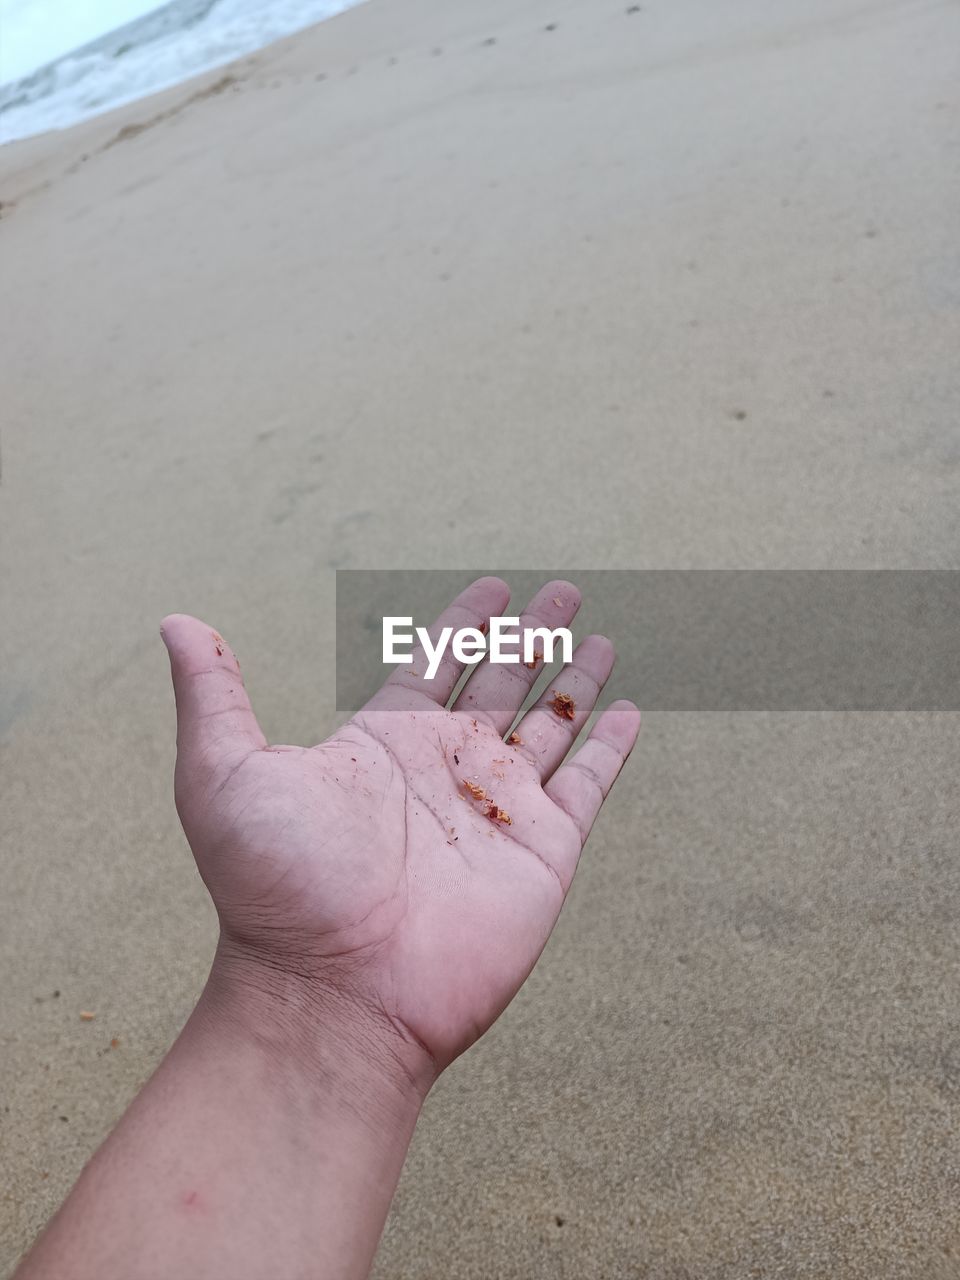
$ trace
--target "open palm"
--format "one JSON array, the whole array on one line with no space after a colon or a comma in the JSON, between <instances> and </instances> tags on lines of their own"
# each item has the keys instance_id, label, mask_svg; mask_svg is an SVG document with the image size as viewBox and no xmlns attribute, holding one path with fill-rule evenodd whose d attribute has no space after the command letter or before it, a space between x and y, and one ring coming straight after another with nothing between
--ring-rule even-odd
<instances>
[{"instance_id":1,"label":"open palm","mask_svg":"<svg viewBox=\"0 0 960 1280\"><path fill-rule=\"evenodd\" d=\"M539 670L480 662L451 708L446 707L463 669L449 658L429 685L423 678L425 659L398 669L368 704L328 740L314 747L268 746L251 710L235 658L223 639L203 622L177 614L164 620L163 635L170 653L178 713L177 805L188 840L217 908L227 942L270 965L313 980L388 1027L439 1071L483 1033L508 1003L532 969L556 921L590 827L639 732L639 711L629 702L614 703L599 717L587 742L564 764L570 745L589 716L614 662L612 645L600 635L584 639L562 672L504 741ZM432 626L481 627L506 608L510 589L497 578L475 581ZM568 626L579 606L579 594L569 582L551 582L541 589L521 616L521 625Z\"/></svg>"}]
</instances>

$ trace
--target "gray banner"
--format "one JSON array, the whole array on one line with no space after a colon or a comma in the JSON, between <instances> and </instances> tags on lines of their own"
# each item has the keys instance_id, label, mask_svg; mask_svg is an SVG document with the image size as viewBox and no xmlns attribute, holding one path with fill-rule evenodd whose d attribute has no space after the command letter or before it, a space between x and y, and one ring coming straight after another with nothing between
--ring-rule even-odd
<instances>
[{"instance_id":1,"label":"gray banner","mask_svg":"<svg viewBox=\"0 0 960 1280\"><path fill-rule=\"evenodd\" d=\"M382 663L383 616L411 616L415 625L429 626L448 602L475 578L494 572L509 583L514 594L506 614L518 614L539 585L553 578L567 578L581 590L584 603L573 625L575 639L596 631L608 635L618 649L618 663L603 698L631 697L645 710L770 710L950 711L960 709L960 571L918 570L594 570L577 572L469 570L338 570L336 707L347 712L362 706L393 668Z\"/></svg>"}]
</instances>

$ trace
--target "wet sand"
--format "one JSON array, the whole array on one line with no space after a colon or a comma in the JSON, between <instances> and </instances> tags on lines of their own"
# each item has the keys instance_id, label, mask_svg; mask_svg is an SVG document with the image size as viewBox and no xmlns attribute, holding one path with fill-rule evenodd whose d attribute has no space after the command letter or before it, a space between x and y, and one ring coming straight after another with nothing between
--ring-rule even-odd
<instances>
[{"instance_id":1,"label":"wet sand","mask_svg":"<svg viewBox=\"0 0 960 1280\"><path fill-rule=\"evenodd\" d=\"M3 390L0 488L3 1050L1 1267L13 1264L187 1017L211 958L215 923L177 825L171 793L175 718L157 622L172 609L198 613L231 639L267 735L282 742L313 741L333 727L333 572L336 567L496 568L957 567L960 262L956 245L959 9L931 0L609 4L602 0L374 1L219 72L73 129L0 150ZM874 1280L960 1275L960 893L956 716L655 713L597 831L557 931L536 974L493 1032L442 1080L426 1110L381 1251L377 1280L814 1277ZM626 668L643 651L642 621L616 638Z\"/></svg>"}]
</instances>

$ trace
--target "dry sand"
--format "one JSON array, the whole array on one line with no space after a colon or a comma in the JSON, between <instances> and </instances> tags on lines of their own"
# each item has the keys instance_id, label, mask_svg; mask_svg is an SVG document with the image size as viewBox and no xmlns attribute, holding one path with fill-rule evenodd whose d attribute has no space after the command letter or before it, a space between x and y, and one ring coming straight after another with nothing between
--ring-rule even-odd
<instances>
[{"instance_id":1,"label":"dry sand","mask_svg":"<svg viewBox=\"0 0 960 1280\"><path fill-rule=\"evenodd\" d=\"M957 249L959 8L948 0L645 0L637 14L613 0L375 0L231 68L76 128L0 151L4 383L0 498L2 801L3 1265L27 1244L183 1022L205 977L215 926L172 809L173 709L156 622L169 609L196 611L232 639L268 735L309 741L332 726L333 567L379 567L957 567L960 260ZM627 777L604 817L544 963L493 1033L440 1083L422 1122L381 1252L378 1279L949 1277L960 1268L960 892L956 716L651 715ZM638 636L616 636L627 664Z\"/></svg>"}]
</instances>

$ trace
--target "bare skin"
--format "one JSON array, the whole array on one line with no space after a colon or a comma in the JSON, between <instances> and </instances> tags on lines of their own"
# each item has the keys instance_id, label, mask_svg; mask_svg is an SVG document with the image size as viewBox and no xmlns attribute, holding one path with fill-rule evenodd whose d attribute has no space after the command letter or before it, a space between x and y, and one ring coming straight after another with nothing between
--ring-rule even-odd
<instances>
[{"instance_id":1,"label":"bare skin","mask_svg":"<svg viewBox=\"0 0 960 1280\"><path fill-rule=\"evenodd\" d=\"M232 650L214 630L196 619L176 614L163 622L179 712L176 802L187 837L220 917L221 937L207 989L176 1045L87 1169L65 1205L17 1273L17 1280L45 1277L220 1277L361 1277L367 1275L420 1107L437 1075L493 1024L532 970L558 917L590 827L637 736L640 715L631 702L614 703L599 717L587 742L563 764L613 665L613 648L603 636L584 639L569 665L504 741L538 670L480 663L452 708L446 705L463 670L450 659L427 687L424 660L397 671L366 707L324 743L312 748L267 745L252 712ZM497 579L480 579L455 600L434 626L480 626L507 609L508 587ZM542 587L522 617L553 627L571 622L580 598L569 582Z\"/></svg>"}]
</instances>

